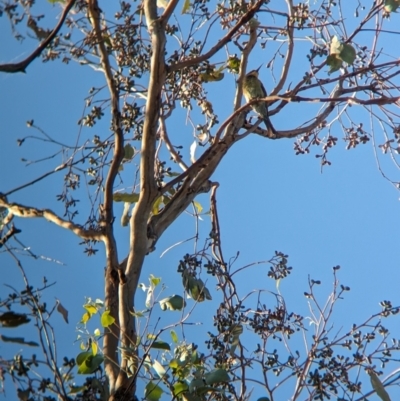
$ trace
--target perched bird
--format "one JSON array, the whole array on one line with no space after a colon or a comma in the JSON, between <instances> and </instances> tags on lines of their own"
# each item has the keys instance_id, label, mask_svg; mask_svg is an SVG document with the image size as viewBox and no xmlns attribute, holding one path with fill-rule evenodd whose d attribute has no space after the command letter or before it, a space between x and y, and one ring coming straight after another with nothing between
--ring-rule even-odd
<instances>
[{"instance_id":1,"label":"perched bird","mask_svg":"<svg viewBox=\"0 0 400 401\"><path fill-rule=\"evenodd\" d=\"M247 102L256 98L263 98L267 96L267 93L262 83L258 78L260 66L257 70L253 70L246 74L243 85L243 93L245 97ZM252 109L263 119L269 134L276 135L277 133L272 124L269 118L268 110L266 102L261 102L251 105Z\"/></svg>"}]
</instances>

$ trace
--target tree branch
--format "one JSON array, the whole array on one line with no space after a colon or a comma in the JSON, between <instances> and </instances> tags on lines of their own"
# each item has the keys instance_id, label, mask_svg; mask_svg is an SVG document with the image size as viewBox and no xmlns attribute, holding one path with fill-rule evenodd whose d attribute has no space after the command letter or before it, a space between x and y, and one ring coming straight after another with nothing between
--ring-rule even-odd
<instances>
[{"instance_id":1,"label":"tree branch","mask_svg":"<svg viewBox=\"0 0 400 401\"><path fill-rule=\"evenodd\" d=\"M44 179L53 174L63 170L67 168L70 168L75 165L82 163L82 161L85 159L83 158L80 159L73 162L68 161L58 166L53 170L43 174L40 176L28 182L10 190L2 194L5 196L9 196L9 195L18 191L34 184Z\"/></svg>"},{"instance_id":2,"label":"tree branch","mask_svg":"<svg viewBox=\"0 0 400 401\"><path fill-rule=\"evenodd\" d=\"M166 20L158 18L156 0L144 0L144 8L147 27L151 37L151 45L152 49L149 84L145 109L145 119L143 129L140 168L140 192L139 199L133 211L130 222L130 249L125 271L126 281L120 285L120 303L119 308L121 332L122 333L121 348L129 348L136 343L135 318L128 313L134 309L134 299L141 271L148 248L147 227L147 221L150 215L153 203L159 195L155 179L154 172L158 122L161 108L161 94L165 80L166 73L165 68L165 46L166 42L165 29ZM136 386L134 377L130 381L126 373L128 369L128 358L122 358L121 367L116 386L121 389L131 388L134 393ZM132 370L138 366L132 366Z\"/></svg>"},{"instance_id":3,"label":"tree branch","mask_svg":"<svg viewBox=\"0 0 400 401\"><path fill-rule=\"evenodd\" d=\"M169 19L176 7L179 1L180 0L170 0L168 3L166 8L165 8L164 12L160 18L160 22L161 22L165 25Z\"/></svg>"},{"instance_id":4,"label":"tree branch","mask_svg":"<svg viewBox=\"0 0 400 401\"><path fill-rule=\"evenodd\" d=\"M164 117L162 115L160 118L160 127L161 125L160 136L163 141L164 141L165 145L171 156L171 158L174 162L178 164L183 171L186 171L188 167L181 157L175 149L170 141L166 128L165 123Z\"/></svg>"},{"instance_id":5,"label":"tree branch","mask_svg":"<svg viewBox=\"0 0 400 401\"><path fill-rule=\"evenodd\" d=\"M280 79L278 83L271 93L275 94L280 92L285 84L291 65L292 61L294 46L293 34L294 32L294 25L292 20L292 23L289 17L287 20L288 28L287 27L288 40L288 46L282 71ZM292 17L293 15L293 0L286 0L287 5L289 9L289 16Z\"/></svg>"},{"instance_id":6,"label":"tree branch","mask_svg":"<svg viewBox=\"0 0 400 401\"><path fill-rule=\"evenodd\" d=\"M151 242L149 246L149 251L153 249L158 239L162 234L189 205L199 193L209 192L211 185L210 178L226 153L233 144L242 138L234 135L229 135L222 140L215 143L201 155L199 159L184 172L179 177L186 176L181 186L169 202L161 212L150 217L148 227Z\"/></svg>"},{"instance_id":7,"label":"tree branch","mask_svg":"<svg viewBox=\"0 0 400 401\"><path fill-rule=\"evenodd\" d=\"M263 101L270 102L274 100L281 100L289 102L298 102L323 103L330 102L341 103L346 102L350 104L367 105L383 105L396 103L400 100L400 96L396 97L390 97L382 96L378 98L375 98L364 100L353 97L343 97L321 98L312 98L297 96L282 96L269 96L265 98L255 100L259 101ZM252 100L249 105L256 102ZM353 92L355 92L357 88L353 88Z\"/></svg>"},{"instance_id":8,"label":"tree branch","mask_svg":"<svg viewBox=\"0 0 400 401\"><path fill-rule=\"evenodd\" d=\"M226 119L218 130L214 140L216 141L195 163L177 177L166 184L161 190L161 194L166 192L172 187L185 180L185 182L179 191L183 192L188 191L184 184L194 180L191 186L191 190L197 191L202 188L193 184L195 182L194 178L198 176L201 170L208 171L208 168L214 165L213 157L216 157L216 162L215 169L219 162L219 158L225 154L229 147L239 139L245 138L243 135L227 142L227 135L222 141L217 141L221 136L223 131L234 119L239 114L243 112L252 105L260 101L270 102L274 100L280 100L288 102L294 101L298 102L302 101L313 102L329 102L330 104L315 120L314 122L306 127L285 131L278 131L278 136L271 138L265 130L257 128L253 131L257 134L271 139L288 138L292 138L314 129L320 125L334 109L336 103L344 101L362 104L369 104L372 100L361 100L350 97L339 97L342 88L338 87L334 93L334 97L330 98L308 98L297 96L270 96L260 99L254 99L242 106ZM189 205L191 201L187 202L178 202L173 197L166 207L156 216L154 216L150 219L154 221L162 220L161 216L165 210L174 208L181 213L183 205ZM160 234L155 228L151 230L155 237L154 245ZM385 98L384 101L393 103L399 100L400 98ZM205 180L202 185L208 180L214 170L205 178ZM243 127L247 129L254 126L245 124ZM176 201L178 206L172 206ZM197 193L191 199L193 200ZM189 196L188 192L185 196ZM225 146L230 143L228 147Z\"/></svg>"},{"instance_id":9,"label":"tree branch","mask_svg":"<svg viewBox=\"0 0 400 401\"><path fill-rule=\"evenodd\" d=\"M101 224L105 232L104 240L107 263L105 285L105 295L106 307L110 313L116 320L116 324L104 329L103 351L105 356L105 370L109 381L110 393L113 394L117 386L116 382L119 371L118 352L118 340L120 335L119 300L119 294L118 294L120 282L124 280L122 272L119 268L117 247L114 235L113 226L114 217L113 208L113 190L115 179L118 173L124 154L124 141L120 118L119 93L114 80L111 66L100 25L100 9L96 0L88 0L88 11L91 23L95 34L100 55L100 59L110 94L111 108L112 128L115 138L114 153L110 168L107 174L105 185L103 209L101 215Z\"/></svg>"},{"instance_id":10,"label":"tree branch","mask_svg":"<svg viewBox=\"0 0 400 401\"><path fill-rule=\"evenodd\" d=\"M242 16L233 28L206 53L200 56L188 59L169 66L168 72L172 72L193 65L198 64L210 58L229 42L239 29L248 22L249 22L264 3L264 0L259 0L250 9L247 13Z\"/></svg>"},{"instance_id":11,"label":"tree branch","mask_svg":"<svg viewBox=\"0 0 400 401\"><path fill-rule=\"evenodd\" d=\"M15 235L21 232L21 230L17 229L13 224L10 229L0 238L0 248L2 248L7 242L10 239Z\"/></svg>"},{"instance_id":12,"label":"tree branch","mask_svg":"<svg viewBox=\"0 0 400 401\"><path fill-rule=\"evenodd\" d=\"M104 241L104 234L101 232L93 230L87 230L78 225L71 222L63 219L57 215L49 209L38 209L33 207L27 206L22 205L17 203L8 203L4 195L0 194L0 206L7 208L10 213L15 216L26 218L35 218L40 217L44 218L60 227L71 231L75 234L81 238L91 240L100 241Z\"/></svg>"},{"instance_id":13,"label":"tree branch","mask_svg":"<svg viewBox=\"0 0 400 401\"><path fill-rule=\"evenodd\" d=\"M237 110L240 106L242 101L243 89L243 80L246 73L247 68L248 58L257 41L257 29L259 24L257 20L250 20L248 26L249 24L249 34L250 38L246 45L242 51L239 73L239 77L237 81L237 87L235 96L234 101L234 111L238 111ZM221 134L216 133L216 138L219 138L222 134L222 129L220 129Z\"/></svg>"},{"instance_id":14,"label":"tree branch","mask_svg":"<svg viewBox=\"0 0 400 401\"><path fill-rule=\"evenodd\" d=\"M33 60L35 60L52 41L56 36L61 28L70 10L73 6L76 0L70 0L66 5L61 15L59 22L46 39L42 41L35 51L24 60L20 62L16 63L4 64L0 64L0 72L14 73L21 72L25 72L25 70Z\"/></svg>"},{"instance_id":15,"label":"tree branch","mask_svg":"<svg viewBox=\"0 0 400 401\"><path fill-rule=\"evenodd\" d=\"M326 101L330 103L322 113L318 115L312 123L304 127L299 128L286 131L277 131L277 137L271 137L268 132L268 131L258 128L253 132L258 135L272 139L293 138L297 136L305 133L310 132L320 126L323 121L329 116L334 109L336 105L335 100L339 101L343 99L336 96L339 96L342 90L339 85L335 90L332 98L327 98ZM276 96L269 96L264 99L272 99ZM243 127L249 128L247 124ZM292 98L300 98L296 96Z\"/></svg>"}]
</instances>

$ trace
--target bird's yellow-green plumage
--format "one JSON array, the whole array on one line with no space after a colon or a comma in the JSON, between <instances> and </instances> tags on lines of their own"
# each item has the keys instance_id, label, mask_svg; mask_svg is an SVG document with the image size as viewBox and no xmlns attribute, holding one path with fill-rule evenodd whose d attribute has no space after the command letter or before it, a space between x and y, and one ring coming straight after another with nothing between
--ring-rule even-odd
<instances>
[{"instance_id":1,"label":"bird's yellow-green plumage","mask_svg":"<svg viewBox=\"0 0 400 401\"><path fill-rule=\"evenodd\" d=\"M258 70L253 70L245 75L243 86L243 93L245 97L247 102L257 98L263 98L267 96L267 93L263 85L258 76L259 76ZM269 133L276 134L276 132L269 118L267 104L264 102L258 102L251 106L254 111L263 119Z\"/></svg>"}]
</instances>

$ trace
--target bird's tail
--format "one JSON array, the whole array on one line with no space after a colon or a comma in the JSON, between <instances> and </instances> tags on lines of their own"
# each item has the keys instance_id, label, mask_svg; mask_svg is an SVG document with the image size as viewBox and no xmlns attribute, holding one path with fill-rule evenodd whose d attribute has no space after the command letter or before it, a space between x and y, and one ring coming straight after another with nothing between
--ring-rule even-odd
<instances>
[{"instance_id":1,"label":"bird's tail","mask_svg":"<svg viewBox=\"0 0 400 401\"><path fill-rule=\"evenodd\" d=\"M269 136L277 137L277 132L273 126L269 118L270 117L266 117L263 119L267 129Z\"/></svg>"}]
</instances>

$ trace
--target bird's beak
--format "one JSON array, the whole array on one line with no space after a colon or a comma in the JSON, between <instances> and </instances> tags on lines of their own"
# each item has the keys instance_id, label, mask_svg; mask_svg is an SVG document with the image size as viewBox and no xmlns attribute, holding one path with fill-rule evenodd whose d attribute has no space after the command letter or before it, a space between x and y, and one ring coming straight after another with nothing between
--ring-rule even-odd
<instances>
[{"instance_id":1,"label":"bird's beak","mask_svg":"<svg viewBox=\"0 0 400 401\"><path fill-rule=\"evenodd\" d=\"M255 70L258 72L259 72L260 68L264 65L262 64Z\"/></svg>"}]
</instances>

